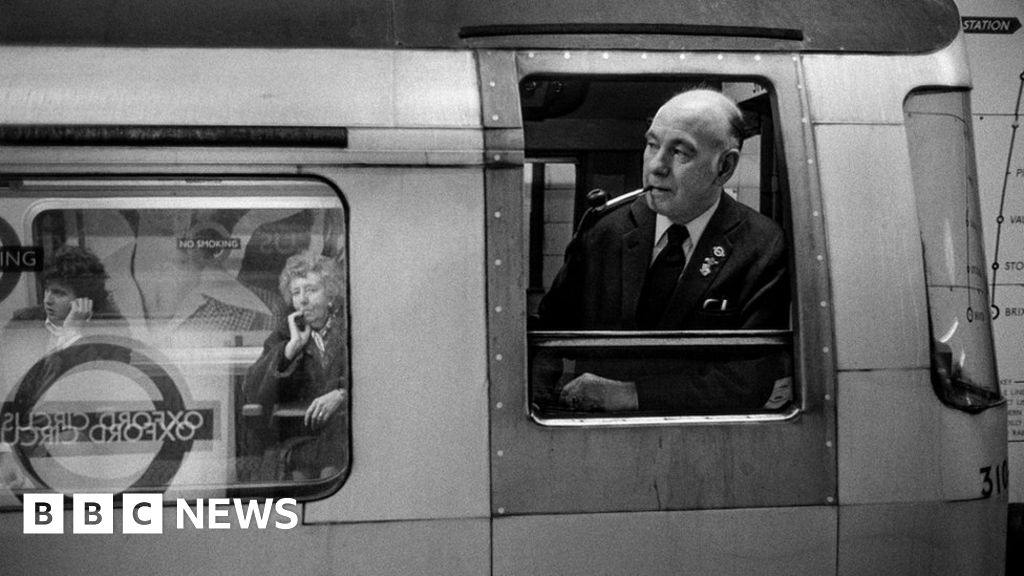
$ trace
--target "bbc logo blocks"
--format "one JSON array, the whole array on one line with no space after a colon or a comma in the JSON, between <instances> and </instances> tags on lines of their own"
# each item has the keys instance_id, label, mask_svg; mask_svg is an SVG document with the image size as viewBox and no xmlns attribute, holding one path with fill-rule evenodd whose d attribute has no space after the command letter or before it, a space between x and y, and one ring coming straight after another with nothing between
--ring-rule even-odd
<instances>
[{"instance_id":1,"label":"bbc logo blocks","mask_svg":"<svg viewBox=\"0 0 1024 576\"><path fill-rule=\"evenodd\" d=\"M113 534L115 509L113 494L74 494L72 498L72 532L76 534ZM122 520L121 532L127 534L158 534L163 533L162 494L123 494L121 513ZM60 494L25 494L23 504L24 516L23 533L28 534L60 534L64 532L64 496Z\"/></svg>"},{"instance_id":2,"label":"bbc logo blocks","mask_svg":"<svg viewBox=\"0 0 1024 576\"><path fill-rule=\"evenodd\" d=\"M292 498L258 500L254 499L224 498L197 499L192 502L180 498L170 507L175 510L175 529L251 529L291 529L298 525L297 501ZM114 534L117 514L121 517L120 532L126 534L162 534L164 530L164 506L163 495L158 493L126 493L120 496L120 511L116 508L114 494L87 493L71 495L71 531L75 534ZM23 534L63 534L65 530L66 497L62 494L28 493L23 495Z\"/></svg>"}]
</instances>

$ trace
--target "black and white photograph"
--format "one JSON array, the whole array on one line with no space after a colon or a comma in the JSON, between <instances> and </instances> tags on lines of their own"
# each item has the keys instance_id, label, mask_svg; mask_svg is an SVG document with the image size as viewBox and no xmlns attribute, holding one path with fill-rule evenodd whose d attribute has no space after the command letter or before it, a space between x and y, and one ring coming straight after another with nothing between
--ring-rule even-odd
<instances>
[{"instance_id":1,"label":"black and white photograph","mask_svg":"<svg viewBox=\"0 0 1024 576\"><path fill-rule=\"evenodd\" d=\"M318 0L0 0L0 575L662 576L995 576L1024 574L1024 59L1021 0Z\"/></svg>"}]
</instances>

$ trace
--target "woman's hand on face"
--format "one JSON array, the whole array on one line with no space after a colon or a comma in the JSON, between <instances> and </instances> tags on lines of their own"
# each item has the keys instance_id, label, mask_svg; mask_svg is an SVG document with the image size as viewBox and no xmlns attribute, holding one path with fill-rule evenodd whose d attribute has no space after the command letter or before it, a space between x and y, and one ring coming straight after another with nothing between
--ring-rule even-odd
<instances>
[{"instance_id":1,"label":"woman's hand on face","mask_svg":"<svg viewBox=\"0 0 1024 576\"><path fill-rule=\"evenodd\" d=\"M312 330L310 326L306 323L301 330L297 323L297 317L302 316L302 312L297 311L288 315L287 320L290 338L288 343L286 344L284 353L287 360L292 360L298 355L309 340Z\"/></svg>"},{"instance_id":2,"label":"woman's hand on face","mask_svg":"<svg viewBox=\"0 0 1024 576\"><path fill-rule=\"evenodd\" d=\"M344 403L347 395L347 391L340 389L335 389L316 398L312 401L304 416L304 423L308 426L314 429L318 429L324 426L328 421L341 407Z\"/></svg>"}]
</instances>

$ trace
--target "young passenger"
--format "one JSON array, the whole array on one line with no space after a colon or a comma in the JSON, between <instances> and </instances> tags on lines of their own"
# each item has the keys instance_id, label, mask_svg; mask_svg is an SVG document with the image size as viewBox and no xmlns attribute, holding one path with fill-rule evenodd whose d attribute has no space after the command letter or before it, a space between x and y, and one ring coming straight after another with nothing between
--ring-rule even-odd
<instances>
[{"instance_id":1,"label":"young passenger","mask_svg":"<svg viewBox=\"0 0 1024 576\"><path fill-rule=\"evenodd\" d=\"M107 275L101 260L86 248L67 245L56 250L42 271L43 297L41 305L16 311L2 336L2 356L4 360L0 373L9 390L5 408L14 411L3 418L5 424L12 422L8 417L15 414L20 422L28 422L37 404L55 382L72 367L99 359L101 355L96 347L81 340L87 331L97 333L121 332L120 316L110 302L105 284ZM13 490L37 487L15 463L13 451L30 451L38 448L15 445L0 446L0 483ZM6 427L5 441L12 434L11 427Z\"/></svg>"},{"instance_id":2,"label":"young passenger","mask_svg":"<svg viewBox=\"0 0 1024 576\"><path fill-rule=\"evenodd\" d=\"M82 330L94 317L110 319L119 317L109 300L105 284L107 277L103 264L96 255L84 248L67 245L58 249L42 274L44 292L42 305L16 311L12 318L15 322L39 321L49 334L46 352L67 348L82 336Z\"/></svg>"}]
</instances>

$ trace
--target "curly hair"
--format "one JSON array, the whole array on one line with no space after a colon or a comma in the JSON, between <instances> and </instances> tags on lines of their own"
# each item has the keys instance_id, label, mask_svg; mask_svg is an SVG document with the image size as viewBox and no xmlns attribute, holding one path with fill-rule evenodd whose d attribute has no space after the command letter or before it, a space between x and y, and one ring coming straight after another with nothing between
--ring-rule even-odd
<instances>
[{"instance_id":1,"label":"curly hair","mask_svg":"<svg viewBox=\"0 0 1024 576\"><path fill-rule=\"evenodd\" d=\"M43 270L42 275L43 286L46 287L53 283L58 283L72 290L76 297L86 297L92 300L97 311L104 311L109 307L108 292L105 287L105 282L108 276L102 263L96 255L86 249L75 246L66 245L57 249L50 261Z\"/></svg>"},{"instance_id":2,"label":"curly hair","mask_svg":"<svg viewBox=\"0 0 1024 576\"><path fill-rule=\"evenodd\" d=\"M306 277L310 274L319 274L328 298L333 300L343 295L345 287L345 278L341 264L335 259L308 250L289 257L279 277L278 291L287 303L292 301L290 288L292 280Z\"/></svg>"}]
</instances>

